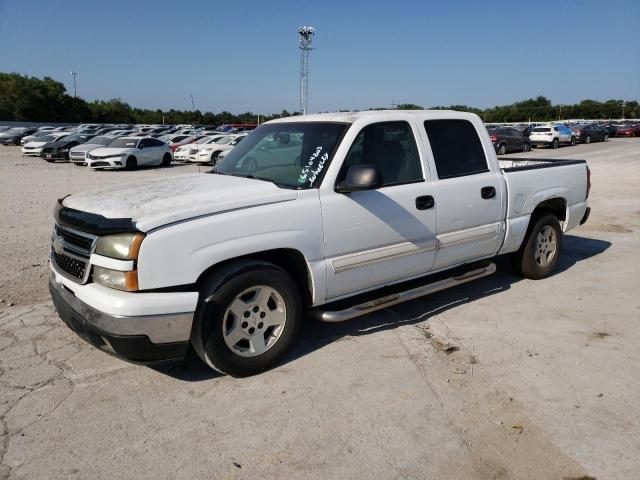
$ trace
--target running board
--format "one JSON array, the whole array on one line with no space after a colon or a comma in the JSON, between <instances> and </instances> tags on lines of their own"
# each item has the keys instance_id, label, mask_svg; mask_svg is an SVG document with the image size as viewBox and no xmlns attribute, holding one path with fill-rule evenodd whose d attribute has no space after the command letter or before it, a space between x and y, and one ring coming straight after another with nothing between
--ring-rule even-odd
<instances>
[{"instance_id":1,"label":"running board","mask_svg":"<svg viewBox=\"0 0 640 480\"><path fill-rule=\"evenodd\" d=\"M448 278L432 283L401 292L388 295L341 310L333 311L320 311L319 320L330 323L343 322L394 305L408 301L433 293L440 291L478 279L495 273L496 267L495 263L490 263L484 267L472 270L460 275Z\"/></svg>"}]
</instances>

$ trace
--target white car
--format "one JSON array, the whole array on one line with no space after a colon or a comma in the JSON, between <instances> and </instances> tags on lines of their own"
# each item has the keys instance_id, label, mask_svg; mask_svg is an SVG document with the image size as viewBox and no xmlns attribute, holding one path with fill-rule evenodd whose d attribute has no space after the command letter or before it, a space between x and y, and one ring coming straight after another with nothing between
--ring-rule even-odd
<instances>
[{"instance_id":1,"label":"white car","mask_svg":"<svg viewBox=\"0 0 640 480\"><path fill-rule=\"evenodd\" d=\"M47 143L55 141L61 138L70 134L70 132L56 132L40 136L35 139L24 144L22 148L22 154L26 156L40 156L42 150Z\"/></svg>"},{"instance_id":2,"label":"white car","mask_svg":"<svg viewBox=\"0 0 640 480\"><path fill-rule=\"evenodd\" d=\"M555 125L553 126L547 126L535 127L531 132L529 138L531 144L534 148L538 146L548 146L555 149L562 145L576 145L576 138L573 132L569 127L562 125Z\"/></svg>"},{"instance_id":3,"label":"white car","mask_svg":"<svg viewBox=\"0 0 640 480\"><path fill-rule=\"evenodd\" d=\"M222 135L214 135L210 136L204 137L194 142L178 146L174 151L174 160L189 161L191 153L195 154L202 149L221 140L226 136Z\"/></svg>"},{"instance_id":4,"label":"white car","mask_svg":"<svg viewBox=\"0 0 640 480\"><path fill-rule=\"evenodd\" d=\"M236 134L225 136L218 141L214 143L207 145L200 149L192 152L190 150L189 161L197 163L208 163L214 165L217 161L220 154L225 151L231 150L249 134Z\"/></svg>"},{"instance_id":5,"label":"white car","mask_svg":"<svg viewBox=\"0 0 640 480\"><path fill-rule=\"evenodd\" d=\"M104 135L91 138L88 142L72 147L69 151L69 158L70 162L79 165L86 165L86 154L89 152L99 148L105 147L114 142L115 138Z\"/></svg>"},{"instance_id":6,"label":"white car","mask_svg":"<svg viewBox=\"0 0 640 480\"><path fill-rule=\"evenodd\" d=\"M139 166L152 165L161 165L166 166L170 164L172 159L172 152L167 144L157 139L150 137L122 137L115 140L106 147L98 148L86 154L86 162L88 167L93 168L103 168L118 169L122 168L133 169Z\"/></svg>"}]
</instances>

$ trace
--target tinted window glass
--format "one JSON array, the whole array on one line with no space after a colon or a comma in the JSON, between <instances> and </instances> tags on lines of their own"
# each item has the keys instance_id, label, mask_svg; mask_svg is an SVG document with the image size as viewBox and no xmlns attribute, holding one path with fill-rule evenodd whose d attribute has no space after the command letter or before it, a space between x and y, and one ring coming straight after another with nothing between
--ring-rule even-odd
<instances>
[{"instance_id":1,"label":"tinted window glass","mask_svg":"<svg viewBox=\"0 0 640 480\"><path fill-rule=\"evenodd\" d=\"M442 179L474 174L488 171L486 158L478 135L473 125L465 120L429 120L424 123L435 161L438 177Z\"/></svg>"},{"instance_id":2,"label":"tinted window glass","mask_svg":"<svg viewBox=\"0 0 640 480\"><path fill-rule=\"evenodd\" d=\"M423 180L422 171L415 141L410 125L404 121L372 124L362 129L354 141L345 159L338 177L338 183L346 178L348 170L351 166L365 164L377 166L382 174L383 186L419 181Z\"/></svg>"}]
</instances>

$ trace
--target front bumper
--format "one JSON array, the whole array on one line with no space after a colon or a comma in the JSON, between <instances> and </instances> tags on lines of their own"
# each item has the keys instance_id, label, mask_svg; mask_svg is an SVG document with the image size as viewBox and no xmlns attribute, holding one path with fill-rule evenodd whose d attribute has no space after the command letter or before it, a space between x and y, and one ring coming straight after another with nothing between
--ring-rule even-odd
<instances>
[{"instance_id":1,"label":"front bumper","mask_svg":"<svg viewBox=\"0 0 640 480\"><path fill-rule=\"evenodd\" d=\"M58 281L56 274L52 273L49 282L49 288L55 308L62 320L79 336L97 348L113 355L132 362L147 364L185 359L189 345L188 336L194 312L170 314L160 314L140 316L124 316L107 314L92 307L78 298L71 290ZM158 328L171 332L177 329L184 331L181 336L187 339L162 343L153 343L147 333L158 333Z\"/></svg>"},{"instance_id":2,"label":"front bumper","mask_svg":"<svg viewBox=\"0 0 640 480\"><path fill-rule=\"evenodd\" d=\"M124 157L118 157L96 158L95 157L91 159L87 158L86 161L88 167L93 168L124 168Z\"/></svg>"},{"instance_id":3,"label":"front bumper","mask_svg":"<svg viewBox=\"0 0 640 480\"><path fill-rule=\"evenodd\" d=\"M69 159L68 155L68 151L62 152L54 152L42 151L41 156L43 159L48 160L67 160Z\"/></svg>"}]
</instances>

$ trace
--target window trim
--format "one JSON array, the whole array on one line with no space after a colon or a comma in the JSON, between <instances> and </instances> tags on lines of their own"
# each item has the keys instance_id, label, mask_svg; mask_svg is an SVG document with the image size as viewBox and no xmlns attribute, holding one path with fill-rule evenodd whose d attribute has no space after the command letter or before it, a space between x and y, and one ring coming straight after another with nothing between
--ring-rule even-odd
<instances>
[{"instance_id":1,"label":"window trim","mask_svg":"<svg viewBox=\"0 0 640 480\"><path fill-rule=\"evenodd\" d=\"M354 137L343 159L334 183L333 189L335 190L340 182L340 173L348 155L355 142L362 131L370 126L391 123L404 123L408 125L413 137L415 149L417 155L417 159L419 163L421 178L416 180L410 180L385 184L376 189L371 190L379 190L384 188L393 187L417 183L422 183L426 182L424 165L416 135L418 132L414 131L414 125L407 120L399 119L397 120L391 120L372 122L361 127Z\"/></svg>"},{"instance_id":2,"label":"window trim","mask_svg":"<svg viewBox=\"0 0 640 480\"><path fill-rule=\"evenodd\" d=\"M444 180L482 174L491 172L489 161L486 150L481 137L475 124L468 119L454 118L443 118L439 119L426 119L421 122L423 127L433 161L436 175L438 180ZM480 145L485 161L485 168L480 170L448 175L441 175L438 169L436 158L426 126L427 122L437 122L439 121L460 121L468 123L472 128L476 135Z\"/></svg>"}]
</instances>

